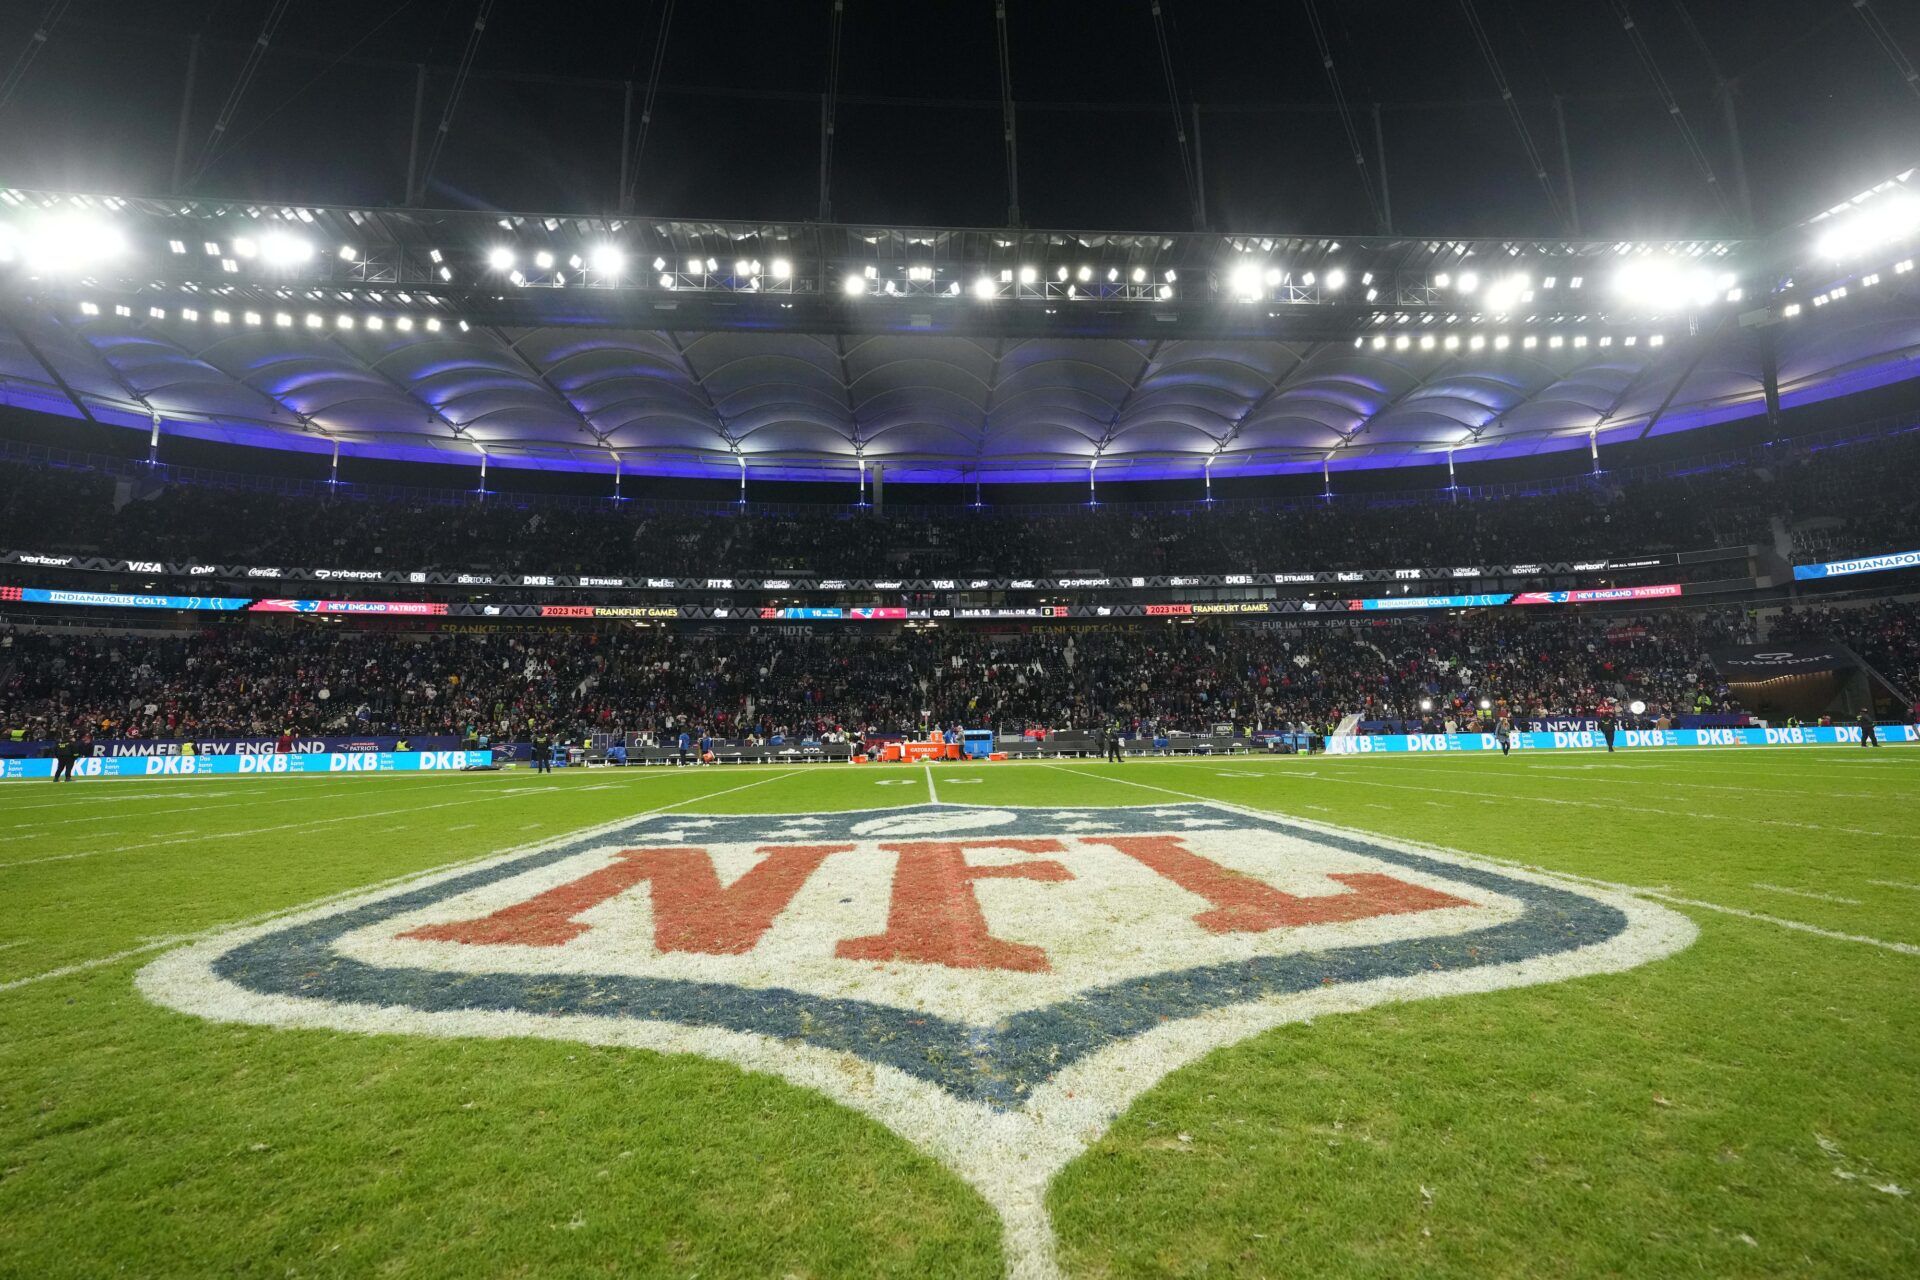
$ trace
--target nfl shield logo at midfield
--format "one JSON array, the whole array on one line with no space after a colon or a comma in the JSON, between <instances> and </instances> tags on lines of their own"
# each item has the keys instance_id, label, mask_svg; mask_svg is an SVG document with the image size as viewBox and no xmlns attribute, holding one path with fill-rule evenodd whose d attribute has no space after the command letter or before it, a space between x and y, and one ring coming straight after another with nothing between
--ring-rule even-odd
<instances>
[{"instance_id":1,"label":"nfl shield logo at midfield","mask_svg":"<svg viewBox=\"0 0 1920 1280\"><path fill-rule=\"evenodd\" d=\"M810 815L652 816L613 824L201 943L162 958L139 975L141 990L160 1003L213 1018L298 1026L458 1036L540 1036L695 1053L778 1074L878 1118L967 1177L1004 1217L1010 1268L1037 1276L1052 1270L1044 1188L1143 1088L1202 1053L1278 1024L1395 1000L1460 994L1626 968L1686 946L1694 932L1686 919L1651 904L1366 835L1204 803L1121 809L999 809L945 805Z\"/></svg>"}]
</instances>

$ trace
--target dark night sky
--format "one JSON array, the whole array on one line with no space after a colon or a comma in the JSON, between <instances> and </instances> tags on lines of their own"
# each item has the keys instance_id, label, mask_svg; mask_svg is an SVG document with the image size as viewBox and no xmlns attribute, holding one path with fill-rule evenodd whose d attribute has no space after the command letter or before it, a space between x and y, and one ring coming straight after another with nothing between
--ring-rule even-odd
<instances>
[{"instance_id":1,"label":"dark night sky","mask_svg":"<svg viewBox=\"0 0 1920 1280\"><path fill-rule=\"evenodd\" d=\"M428 130L444 103L478 0L294 0L266 62L236 111L229 145L190 190L319 202L397 204L404 188L415 62L428 62ZM272 0L75 0L13 101L0 112L0 174L11 185L148 193L167 190L189 35L205 35L188 151L191 171ZM816 213L819 111L827 64L828 0L690 0L677 6L639 186L641 211L687 216L807 218ZM837 219L999 225L1007 206L991 0L847 0L833 194ZM663 2L544 4L499 0L425 203L515 209L606 210L616 201L623 79L645 82ZM1033 226L1187 228L1192 222L1147 0L1009 0L1023 222ZM1920 107L1844 0L1692 0L1691 10L1721 71L1739 82L1740 121L1760 228L1788 223L1920 160ZM1557 232L1454 0L1319 0L1344 84L1371 148L1370 103L1381 101L1396 229L1437 234ZM1216 228L1358 233L1373 228L1298 0L1249 5L1165 0L1182 101L1200 103L1209 224ZM1555 176L1560 150L1549 95L1565 94L1577 194L1586 231L1632 238L1729 230L1603 0L1477 0L1478 8ZM1730 187L1727 139L1706 57L1687 34L1674 0L1637 0L1633 7L1664 73ZM0 66L24 48L45 0L0 6ZM1920 56L1920 4L1881 2L1879 11L1911 56Z\"/></svg>"}]
</instances>

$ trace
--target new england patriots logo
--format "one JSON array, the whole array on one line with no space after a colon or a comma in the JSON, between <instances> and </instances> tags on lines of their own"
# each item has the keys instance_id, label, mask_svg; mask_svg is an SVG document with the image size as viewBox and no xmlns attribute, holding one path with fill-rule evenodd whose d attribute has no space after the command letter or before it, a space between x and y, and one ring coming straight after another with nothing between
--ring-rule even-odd
<instances>
[{"instance_id":1,"label":"new england patriots logo","mask_svg":"<svg viewBox=\"0 0 1920 1280\"><path fill-rule=\"evenodd\" d=\"M1377 837L1209 803L1117 809L1027 809L929 805L850 813L643 817L588 831L171 953L140 973L140 988L155 1001L214 1019L454 1036L541 1036L696 1053L775 1073L875 1116L967 1177L1002 1214L1013 1272L1051 1275L1051 1236L1043 1203L1047 1181L1157 1078L1212 1049L1282 1023L1391 1001L1466 993L1627 968L1686 946L1694 931L1684 918L1651 904Z\"/></svg>"}]
</instances>

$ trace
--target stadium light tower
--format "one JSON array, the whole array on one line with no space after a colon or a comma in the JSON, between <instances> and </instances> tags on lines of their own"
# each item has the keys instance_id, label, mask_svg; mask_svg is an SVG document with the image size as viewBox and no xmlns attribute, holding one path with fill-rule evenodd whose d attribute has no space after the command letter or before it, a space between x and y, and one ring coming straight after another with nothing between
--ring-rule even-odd
<instances>
[{"instance_id":1,"label":"stadium light tower","mask_svg":"<svg viewBox=\"0 0 1920 1280\"><path fill-rule=\"evenodd\" d=\"M487 262L490 268L496 271L504 272L510 270L515 264L515 256L512 250L504 246L496 246L488 250L487 257Z\"/></svg>"}]
</instances>

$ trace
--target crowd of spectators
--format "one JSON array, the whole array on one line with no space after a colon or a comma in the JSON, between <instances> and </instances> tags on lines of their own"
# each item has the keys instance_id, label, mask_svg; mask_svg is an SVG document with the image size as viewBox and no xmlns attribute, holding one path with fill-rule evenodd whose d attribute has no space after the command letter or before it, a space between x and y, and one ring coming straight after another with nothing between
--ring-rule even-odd
<instances>
[{"instance_id":1,"label":"crowd of spectators","mask_svg":"<svg viewBox=\"0 0 1920 1280\"><path fill-rule=\"evenodd\" d=\"M1588 715L1605 702L1646 701L1651 716L1723 709L1726 695L1705 655L1713 645L1745 637L1745 614L1730 610L1639 618L1478 614L1353 625L1250 626L1227 623L1043 630L1006 635L952 628L876 633L840 629L697 632L657 629L518 631L417 635L302 624L231 624L179 636L18 632L0 636L0 727L35 738L66 733L102 738L479 733L505 741L543 730L569 736L620 731L670 737L686 726L723 736L814 736L837 727L892 734L954 724L1018 732L1031 728L1098 728L1118 721L1131 732L1298 726L1322 729L1350 713L1369 719L1477 720L1482 699L1515 716Z\"/></svg>"},{"instance_id":2,"label":"crowd of spectators","mask_svg":"<svg viewBox=\"0 0 1920 1280\"><path fill-rule=\"evenodd\" d=\"M1848 646L1902 696L1920 699L1920 602L1888 600L1852 607L1821 607L1782 610L1768 629L1767 641L1836 640Z\"/></svg>"},{"instance_id":3,"label":"crowd of spectators","mask_svg":"<svg viewBox=\"0 0 1920 1280\"><path fill-rule=\"evenodd\" d=\"M1306 498L1263 507L1144 511L1117 505L1047 515L1016 507L864 511L832 507L723 516L626 504L492 498L462 504L293 496L197 485L136 483L87 472L0 465L0 541L14 549L146 560L295 564L315 567L664 576L732 576L809 571L830 577L1043 576L1066 574L1172 574L1543 562L1774 542L1774 519L1784 520L1807 554L1905 549L1920 528L1920 431L1886 441L1783 456L1767 465L1617 484L1602 477L1580 490L1549 495L1388 503L1353 495L1331 503Z\"/></svg>"}]
</instances>

